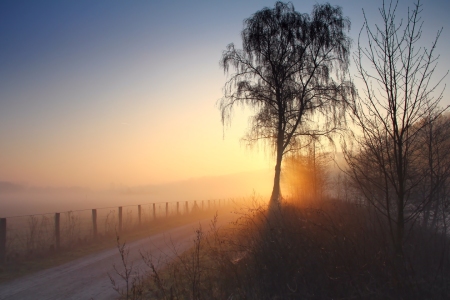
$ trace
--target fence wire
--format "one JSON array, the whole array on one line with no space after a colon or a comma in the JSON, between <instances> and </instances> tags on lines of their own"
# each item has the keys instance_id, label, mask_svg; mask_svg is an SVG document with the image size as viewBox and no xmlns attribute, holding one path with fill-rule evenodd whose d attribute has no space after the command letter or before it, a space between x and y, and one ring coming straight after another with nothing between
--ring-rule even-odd
<instances>
[{"instance_id":1,"label":"fence wire","mask_svg":"<svg viewBox=\"0 0 450 300\"><path fill-rule=\"evenodd\" d=\"M6 228L2 236L5 236L4 249L0 249L1 255L5 260L36 257L62 249L68 249L76 245L86 244L107 237L115 236L119 232L130 231L157 220L162 220L168 217L181 216L193 212L214 209L225 204L228 200L205 200L203 201L185 201L150 203L117 207L110 207L93 209L69 211L58 213L52 213L10 217L6 218Z\"/></svg>"}]
</instances>

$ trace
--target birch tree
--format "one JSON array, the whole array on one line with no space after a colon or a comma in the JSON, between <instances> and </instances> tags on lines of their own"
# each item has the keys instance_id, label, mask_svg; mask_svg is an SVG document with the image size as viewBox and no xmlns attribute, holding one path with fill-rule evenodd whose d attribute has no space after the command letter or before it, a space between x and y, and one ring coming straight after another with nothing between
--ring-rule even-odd
<instances>
[{"instance_id":1,"label":"birch tree","mask_svg":"<svg viewBox=\"0 0 450 300\"><path fill-rule=\"evenodd\" d=\"M350 38L345 34L350 28L350 20L343 16L342 9L328 4L315 5L310 15L296 12L292 3L276 2L274 9L264 8L244 21L244 28L242 32L242 49L236 49L235 44L229 44L222 56L221 65L229 76L224 88L224 96L219 103L223 123L229 121L235 106L249 106L256 112L251 118L251 126L245 138L250 144L266 141L274 149L276 161L271 203L278 203L280 196L280 178L282 161L285 154L301 148L302 137L328 135L337 129L343 122L345 108L349 98L355 94L351 82L345 79L349 64ZM321 125L310 122L320 114L323 121Z\"/></svg>"}]
</instances>

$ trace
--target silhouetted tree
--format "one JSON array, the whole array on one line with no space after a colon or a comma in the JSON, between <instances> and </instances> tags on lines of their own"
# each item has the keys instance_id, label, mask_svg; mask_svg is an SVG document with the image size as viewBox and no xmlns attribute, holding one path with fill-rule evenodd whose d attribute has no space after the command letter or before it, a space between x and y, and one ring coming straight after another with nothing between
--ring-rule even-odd
<instances>
[{"instance_id":1,"label":"silhouetted tree","mask_svg":"<svg viewBox=\"0 0 450 300\"><path fill-rule=\"evenodd\" d=\"M257 12L244 22L245 26L242 32L243 50L236 49L234 44L229 44L221 57L221 65L227 74L232 66L236 72L231 74L224 88L224 96L220 102L223 123L229 120L235 105L247 105L253 108L255 113L251 120L251 127L245 139L251 144L265 139L274 148L276 155L275 172L271 203L278 203L280 192L280 177L282 160L285 153L301 148L303 136L313 136L327 135L336 130L344 120L344 111L348 97L353 97L354 89L350 81L344 81L349 63L349 50L351 42L345 32L350 29L350 20L342 16L342 9L328 4L314 6L311 15L297 13L291 3L276 2L274 9L265 8ZM321 122L312 123L320 118Z\"/></svg>"},{"instance_id":2,"label":"silhouetted tree","mask_svg":"<svg viewBox=\"0 0 450 300\"><path fill-rule=\"evenodd\" d=\"M421 209L429 202L429 197L424 197L418 200L416 196L419 183L423 182L427 173L419 171L417 163L420 148L424 146L420 141L424 127L433 127L432 123L446 110L438 107L443 93L436 90L442 80L432 81L438 58L435 54L435 48L441 31L440 29L429 50L418 45L422 32L422 23L419 15L421 11L420 1L417 1L404 22L396 19L397 2L383 2L383 6L379 9L382 23L371 29L364 13L365 23L361 31L355 60L363 87L363 92L357 99L354 109L355 122L361 133L356 140L357 152L346 151L346 157L355 180L359 185L367 201L388 218L390 234L397 256L402 257L406 222L414 220L417 216L417 209ZM368 40L367 47L360 44L363 31Z\"/></svg>"}]
</instances>

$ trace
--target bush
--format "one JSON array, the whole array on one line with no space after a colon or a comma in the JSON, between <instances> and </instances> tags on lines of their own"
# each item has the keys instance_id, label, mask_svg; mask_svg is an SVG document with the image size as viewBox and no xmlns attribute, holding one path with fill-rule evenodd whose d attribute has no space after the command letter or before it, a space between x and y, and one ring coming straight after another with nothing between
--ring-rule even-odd
<instances>
[{"instance_id":1,"label":"bush","mask_svg":"<svg viewBox=\"0 0 450 300\"><path fill-rule=\"evenodd\" d=\"M395 256L387 232L387 223L370 208L336 200L328 200L319 202L299 205L286 203L270 212L262 206L246 210L235 223L224 229L218 229L214 219L209 231L205 233L200 227L197 231L194 246L190 251L180 255L163 269L157 269L151 257L144 257L150 270L147 279L143 281L142 298L161 299L450 299L450 283L448 237L419 227L410 227L403 257Z\"/></svg>"}]
</instances>

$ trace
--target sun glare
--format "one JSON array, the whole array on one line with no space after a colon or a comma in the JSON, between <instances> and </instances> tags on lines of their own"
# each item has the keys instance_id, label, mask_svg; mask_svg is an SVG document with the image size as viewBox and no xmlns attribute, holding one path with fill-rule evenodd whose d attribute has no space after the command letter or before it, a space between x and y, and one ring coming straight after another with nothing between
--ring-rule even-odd
<instances>
[{"instance_id":1,"label":"sun glare","mask_svg":"<svg viewBox=\"0 0 450 300\"><path fill-rule=\"evenodd\" d=\"M313 147L308 147L304 152L289 156L285 159L283 171L282 184L283 195L286 201L301 203L307 203L323 197L326 192L325 186L328 178L327 167L331 161L331 156L329 152L325 152L319 151Z\"/></svg>"}]
</instances>

